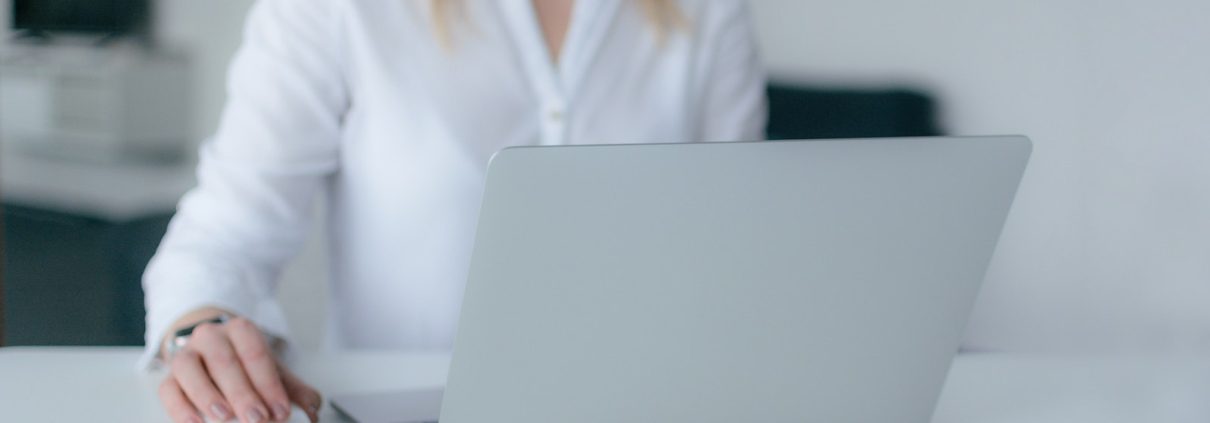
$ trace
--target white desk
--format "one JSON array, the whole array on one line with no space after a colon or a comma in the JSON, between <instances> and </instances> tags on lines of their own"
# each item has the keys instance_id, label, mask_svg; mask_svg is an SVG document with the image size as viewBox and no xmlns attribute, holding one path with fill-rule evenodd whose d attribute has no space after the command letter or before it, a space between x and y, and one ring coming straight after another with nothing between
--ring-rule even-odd
<instances>
[{"instance_id":1,"label":"white desk","mask_svg":"<svg viewBox=\"0 0 1210 423\"><path fill-rule=\"evenodd\" d=\"M0 194L5 202L119 222L173 211L181 196L195 185L194 163L155 164L117 164L85 163L53 159L30 154L0 141Z\"/></svg>"},{"instance_id":2,"label":"white desk","mask_svg":"<svg viewBox=\"0 0 1210 423\"><path fill-rule=\"evenodd\" d=\"M136 372L135 363L141 348L44 348L10 347L0 349L0 422L10 423L43 422L170 422L158 401L156 390L163 375ZM300 354L293 367L300 376L325 394L444 386L449 356L388 353L354 353L336 355ZM328 404L321 411L322 422L341 421ZM291 421L306 421L305 417Z\"/></svg>"},{"instance_id":3,"label":"white desk","mask_svg":"<svg viewBox=\"0 0 1210 423\"><path fill-rule=\"evenodd\" d=\"M958 357L933 422L940 423L1025 423L1210 422L1210 358L1121 357L1094 358L993 355L968 355ZM7 422L80 421L129 422L167 422L154 392L160 376L135 373L133 365L139 349L131 348L0 348L0 420ZM356 353L331 355L303 354L295 365L295 370L326 394L440 386L444 382L449 361L447 356L388 353ZM339 421L328 406L324 406L323 421Z\"/></svg>"}]
</instances>

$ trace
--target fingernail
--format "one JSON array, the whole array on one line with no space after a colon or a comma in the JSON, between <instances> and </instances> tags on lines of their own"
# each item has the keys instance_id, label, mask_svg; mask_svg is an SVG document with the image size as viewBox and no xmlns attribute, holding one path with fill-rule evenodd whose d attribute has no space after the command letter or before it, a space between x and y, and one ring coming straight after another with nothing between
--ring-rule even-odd
<instances>
[{"instance_id":1,"label":"fingernail","mask_svg":"<svg viewBox=\"0 0 1210 423\"><path fill-rule=\"evenodd\" d=\"M273 413L275 420L284 420L288 418L289 412L289 407L284 404L278 404L274 406Z\"/></svg>"},{"instance_id":2,"label":"fingernail","mask_svg":"<svg viewBox=\"0 0 1210 423\"><path fill-rule=\"evenodd\" d=\"M214 414L218 418L223 421L229 420L233 417L231 412L226 407L221 404L216 403L211 406L211 410Z\"/></svg>"},{"instance_id":3,"label":"fingernail","mask_svg":"<svg viewBox=\"0 0 1210 423\"><path fill-rule=\"evenodd\" d=\"M321 406L320 403L312 403L307 406L308 416L312 422L318 422L318 416L319 410Z\"/></svg>"},{"instance_id":4,"label":"fingernail","mask_svg":"<svg viewBox=\"0 0 1210 423\"><path fill-rule=\"evenodd\" d=\"M251 408L247 413L247 420L252 423L258 423L263 422L265 418L264 413L260 409L256 408Z\"/></svg>"}]
</instances>

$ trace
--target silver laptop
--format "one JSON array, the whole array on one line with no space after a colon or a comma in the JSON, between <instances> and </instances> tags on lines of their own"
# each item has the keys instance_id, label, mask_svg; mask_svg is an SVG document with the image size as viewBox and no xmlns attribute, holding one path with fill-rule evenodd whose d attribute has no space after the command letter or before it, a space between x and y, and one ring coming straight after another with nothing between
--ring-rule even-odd
<instances>
[{"instance_id":1,"label":"silver laptop","mask_svg":"<svg viewBox=\"0 0 1210 423\"><path fill-rule=\"evenodd\" d=\"M1031 142L1020 136L735 143L514 148L498 153L491 162L459 330L440 417L443 423L522 422L928 422L1029 155Z\"/></svg>"}]
</instances>

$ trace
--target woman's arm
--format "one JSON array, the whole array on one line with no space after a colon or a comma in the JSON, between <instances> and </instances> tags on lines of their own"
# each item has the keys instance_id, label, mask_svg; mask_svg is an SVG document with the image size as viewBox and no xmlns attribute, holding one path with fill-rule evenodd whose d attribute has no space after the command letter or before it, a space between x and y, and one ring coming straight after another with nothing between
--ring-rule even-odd
<instances>
[{"instance_id":1,"label":"woman's arm","mask_svg":"<svg viewBox=\"0 0 1210 423\"><path fill-rule=\"evenodd\" d=\"M188 357L220 362L233 356L233 348L241 345L227 329L256 327L281 338L287 334L284 318L274 298L276 281L284 263L298 252L305 238L316 196L339 165L340 124L349 104L342 68L339 1L315 0L260 0L253 8L248 19L244 43L234 58L229 75L228 100L217 134L201 147L198 168L199 185L184 197L166 235L145 274L143 282L148 312L144 364L152 362L172 328L190 324L192 318L221 309L240 317L220 330L203 330L210 342L204 345L196 332L184 351ZM217 405L246 418L252 411L277 418L283 401L280 382L271 380L269 389L261 389L254 363L237 360L230 362L237 376L247 369L242 385L222 379L199 380L180 374L174 361L172 382L181 386L163 397L166 404L181 405L180 398L187 398L193 409L217 420L224 418L213 411ZM203 399L190 386L207 387L212 395L217 387L222 395ZM227 387L245 394L250 380L254 385L254 395L233 396ZM183 422L189 416L178 407L173 417ZM257 352L264 341L246 337ZM213 376L216 367L205 363Z\"/></svg>"},{"instance_id":2,"label":"woman's arm","mask_svg":"<svg viewBox=\"0 0 1210 423\"><path fill-rule=\"evenodd\" d=\"M155 346L167 332L170 324L192 310L207 306L225 309L253 320L275 335L284 336L287 327L273 298L277 276L285 262L299 251L305 238L316 196L338 165L340 121L349 104L340 68L338 23L334 5L341 3L321 0L262 0L255 5L249 17L244 42L230 68L227 102L217 134L200 148L198 171L199 185L184 196L167 234L143 277L148 309L148 357L154 356Z\"/></svg>"},{"instance_id":3,"label":"woman's arm","mask_svg":"<svg viewBox=\"0 0 1210 423\"><path fill-rule=\"evenodd\" d=\"M742 0L716 0L711 5L716 9L702 18L708 19L709 32L704 34L702 64L699 70L703 74L701 92L700 139L704 141L749 141L764 139L764 129L767 118L766 77L755 40L747 2Z\"/></svg>"}]
</instances>

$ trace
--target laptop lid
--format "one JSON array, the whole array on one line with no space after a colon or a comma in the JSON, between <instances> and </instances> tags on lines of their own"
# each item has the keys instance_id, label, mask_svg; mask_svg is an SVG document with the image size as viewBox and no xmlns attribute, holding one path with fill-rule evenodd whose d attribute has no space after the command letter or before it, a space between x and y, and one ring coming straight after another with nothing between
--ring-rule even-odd
<instances>
[{"instance_id":1,"label":"laptop lid","mask_svg":"<svg viewBox=\"0 0 1210 423\"><path fill-rule=\"evenodd\" d=\"M1026 137L971 137L508 148L495 156L490 166L460 325L441 414L442 423L495 422L724 422L747 421L865 422L928 422L1031 150Z\"/></svg>"}]
</instances>

